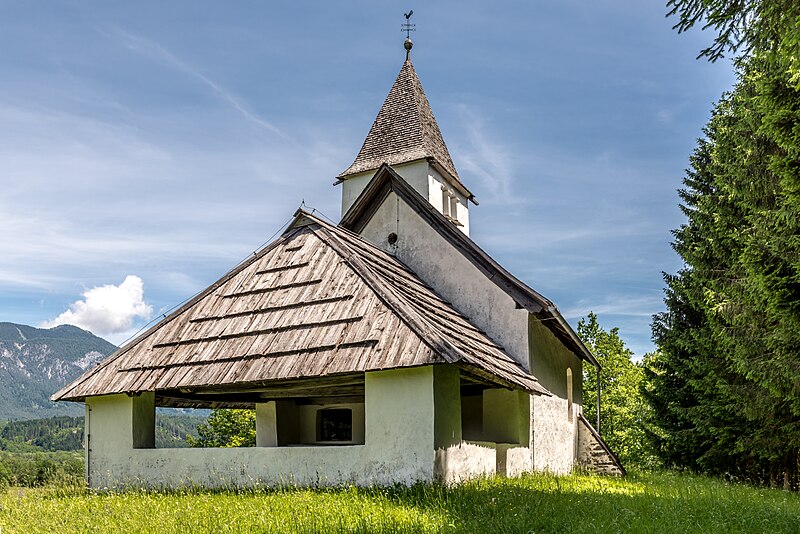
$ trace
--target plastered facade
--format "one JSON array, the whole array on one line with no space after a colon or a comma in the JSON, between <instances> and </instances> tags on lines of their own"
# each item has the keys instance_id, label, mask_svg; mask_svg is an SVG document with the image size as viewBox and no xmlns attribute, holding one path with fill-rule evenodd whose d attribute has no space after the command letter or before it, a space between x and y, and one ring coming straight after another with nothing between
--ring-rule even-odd
<instances>
[{"instance_id":1,"label":"plastered facade","mask_svg":"<svg viewBox=\"0 0 800 534\"><path fill-rule=\"evenodd\" d=\"M469 442L462 440L458 369L451 366L427 366L418 368L373 372L365 374L365 404L352 404L353 409L364 408L364 444L277 446L277 411L275 402L260 403L256 407L257 446L240 448L157 449L153 447L154 427L149 414L154 412L153 394L139 396L115 395L92 397L87 404L87 482L95 488L156 487L240 487L281 485L320 486L353 483L360 485L384 485L439 480L450 484L478 476L497 474L513 476L532 469L532 451L521 443ZM487 414L509 409L520 412L519 392L498 390L485 401ZM512 428L507 422L504 432L513 439L526 433L526 424Z\"/></svg>"},{"instance_id":2,"label":"plastered facade","mask_svg":"<svg viewBox=\"0 0 800 534\"><path fill-rule=\"evenodd\" d=\"M485 331L511 356L524 367L528 369L528 312L523 309L517 309L512 299L481 272L394 193L390 193L361 232L362 237L379 247L394 255L413 270L442 296L468 317L473 324ZM393 245L388 242L389 233L398 234L397 242Z\"/></svg>"},{"instance_id":3,"label":"plastered facade","mask_svg":"<svg viewBox=\"0 0 800 534\"><path fill-rule=\"evenodd\" d=\"M361 445L320 446L174 449L134 448L135 431L134 414L143 410L136 406L140 398L116 395L89 398L87 404L88 484L95 488L136 486L173 487L196 485L212 487L288 484L309 485L332 485L352 482L361 485L405 483L434 480L434 414L433 367L367 372L365 379L365 443Z\"/></svg>"},{"instance_id":4,"label":"plastered facade","mask_svg":"<svg viewBox=\"0 0 800 534\"><path fill-rule=\"evenodd\" d=\"M559 473L568 473L575 465L577 450L577 417L581 410L582 388L582 361L565 347L555 336L534 317L529 317L531 371L543 386L554 394L550 397L536 397L532 399L534 428L533 438L534 444L534 469ZM572 398L570 403L569 394L567 379L571 379Z\"/></svg>"},{"instance_id":5,"label":"plastered facade","mask_svg":"<svg viewBox=\"0 0 800 534\"><path fill-rule=\"evenodd\" d=\"M533 443L530 463L533 469L562 473L568 473L575 465L577 432L576 418L581 409L582 397L582 361L562 344L551 332L525 310L517 308L513 300L482 273L395 194L391 192L361 232L362 237L391 253L416 272L443 297L451 302L469 318L471 322L486 332L539 380L542 385L553 393L552 397L530 397L523 416L528 419L528 438L512 439L501 434L491 438L496 442L508 441L521 444ZM483 413L484 430L497 426L509 425L508 418L516 416L516 412L498 408L497 414ZM568 399L567 368L571 370L572 400ZM397 233L397 243L390 244L387 238L390 233Z\"/></svg>"},{"instance_id":6,"label":"plastered facade","mask_svg":"<svg viewBox=\"0 0 800 534\"><path fill-rule=\"evenodd\" d=\"M418 160L413 162L393 166L393 169L403 176L404 180L433 205L440 213L447 213L444 206L442 193L443 189L458 200L456 212L454 218L458 223L458 228L467 235L469 235L469 211L468 200L459 190L455 188L426 160ZM372 170L348 177L342 183L342 216L349 210L374 176L376 171Z\"/></svg>"}]
</instances>

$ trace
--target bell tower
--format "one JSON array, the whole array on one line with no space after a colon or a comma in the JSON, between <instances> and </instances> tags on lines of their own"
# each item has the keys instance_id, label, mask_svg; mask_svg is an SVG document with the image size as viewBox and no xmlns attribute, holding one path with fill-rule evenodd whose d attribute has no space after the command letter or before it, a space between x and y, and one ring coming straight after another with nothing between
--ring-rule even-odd
<instances>
[{"instance_id":1,"label":"bell tower","mask_svg":"<svg viewBox=\"0 0 800 534\"><path fill-rule=\"evenodd\" d=\"M410 185L465 234L469 235L469 219L468 202L477 203L473 195L461 181L459 177L410 57L413 44L408 36L404 43L406 59L361 148L353 163L337 177L342 186L342 214L346 213L364 189L381 164L387 163ZM403 29L408 32L413 30L413 26L407 22Z\"/></svg>"}]
</instances>

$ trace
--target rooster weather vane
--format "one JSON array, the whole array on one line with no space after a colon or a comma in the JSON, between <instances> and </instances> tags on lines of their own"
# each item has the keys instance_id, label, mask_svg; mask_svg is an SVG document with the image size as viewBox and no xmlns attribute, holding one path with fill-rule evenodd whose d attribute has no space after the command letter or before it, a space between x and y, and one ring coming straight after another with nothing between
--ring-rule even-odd
<instances>
[{"instance_id":1,"label":"rooster weather vane","mask_svg":"<svg viewBox=\"0 0 800 534\"><path fill-rule=\"evenodd\" d=\"M404 15L406 22L401 25L401 31L405 31L407 35L404 45L407 53L406 58L408 61L413 44L410 38L410 32L415 31L415 24L410 23L410 19L413 14L413 10L411 10L407 13L404 13Z\"/></svg>"}]
</instances>

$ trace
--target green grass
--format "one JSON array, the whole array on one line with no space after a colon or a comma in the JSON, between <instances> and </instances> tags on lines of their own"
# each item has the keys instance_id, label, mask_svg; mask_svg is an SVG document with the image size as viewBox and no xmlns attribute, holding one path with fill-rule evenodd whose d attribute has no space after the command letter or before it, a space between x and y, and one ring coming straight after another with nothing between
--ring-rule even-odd
<instances>
[{"instance_id":1,"label":"green grass","mask_svg":"<svg viewBox=\"0 0 800 534\"><path fill-rule=\"evenodd\" d=\"M756 489L701 477L669 474L635 475L620 479L575 475L560 477L536 474L517 479L483 479L451 488L434 485L418 485L411 488L369 489L348 488L308 490L292 489L232 491L197 491L97 493L77 487L11 488L0 494L0 529L2 533L71 532L382 532L590 532L754 532L800 532L800 495L776 490Z\"/></svg>"}]
</instances>

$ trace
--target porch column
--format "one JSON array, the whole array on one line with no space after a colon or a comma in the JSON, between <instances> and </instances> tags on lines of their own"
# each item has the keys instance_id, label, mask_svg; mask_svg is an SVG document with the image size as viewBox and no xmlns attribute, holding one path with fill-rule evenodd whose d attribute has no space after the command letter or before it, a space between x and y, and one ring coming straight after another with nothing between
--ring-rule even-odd
<instances>
[{"instance_id":1,"label":"porch column","mask_svg":"<svg viewBox=\"0 0 800 534\"><path fill-rule=\"evenodd\" d=\"M277 431L277 424L276 401L256 404L256 447L274 447L278 446Z\"/></svg>"},{"instance_id":2,"label":"porch column","mask_svg":"<svg viewBox=\"0 0 800 534\"><path fill-rule=\"evenodd\" d=\"M132 446L134 449L149 448L155 448L155 395L153 391L140 393L132 397L132 417L131 421L132 439Z\"/></svg>"},{"instance_id":3,"label":"porch column","mask_svg":"<svg viewBox=\"0 0 800 534\"><path fill-rule=\"evenodd\" d=\"M433 365L434 393L434 448L445 448L460 443L462 439L461 414L460 379L459 369L453 365Z\"/></svg>"}]
</instances>

